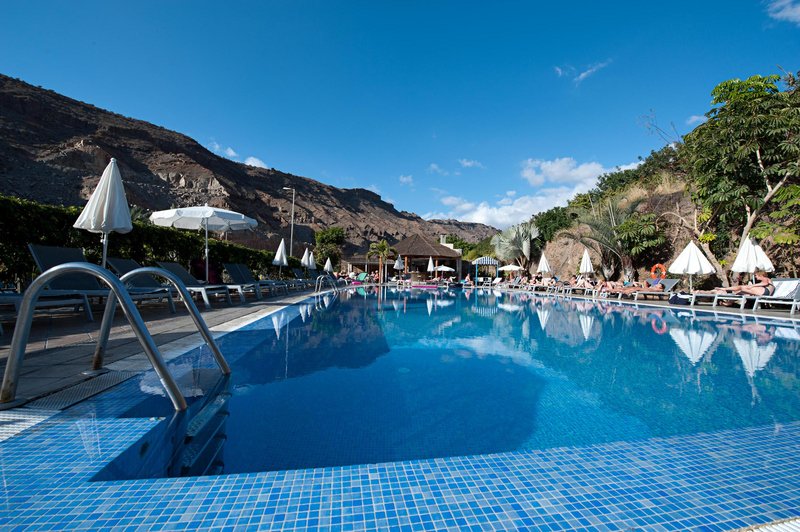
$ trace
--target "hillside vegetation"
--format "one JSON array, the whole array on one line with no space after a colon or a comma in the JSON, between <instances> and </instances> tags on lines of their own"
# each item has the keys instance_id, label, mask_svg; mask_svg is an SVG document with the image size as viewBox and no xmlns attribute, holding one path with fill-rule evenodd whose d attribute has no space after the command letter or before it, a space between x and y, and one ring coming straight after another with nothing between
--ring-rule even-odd
<instances>
[{"instance_id":1,"label":"hillside vegetation","mask_svg":"<svg viewBox=\"0 0 800 532\"><path fill-rule=\"evenodd\" d=\"M595 188L570 200L566 207L557 207L533 216L530 221L508 229L498 237L498 241L505 239L505 248L496 247L499 256L525 265L535 262L543 250L559 276L577 272L583 245L590 249L595 264L606 278L631 277L637 270L641 273L657 263L669 263L691 239L697 242L715 268L718 282L728 286L728 269L743 239L749 236L756 238L773 262L779 275L797 276L800 259L797 252L800 239L800 95L797 76L789 74L781 78L775 75L725 81L712 90L711 107L704 122L679 141L672 143L642 159L638 167L602 175ZM530 239L528 253L514 240L524 226L535 226L536 232Z\"/></svg>"}]
</instances>

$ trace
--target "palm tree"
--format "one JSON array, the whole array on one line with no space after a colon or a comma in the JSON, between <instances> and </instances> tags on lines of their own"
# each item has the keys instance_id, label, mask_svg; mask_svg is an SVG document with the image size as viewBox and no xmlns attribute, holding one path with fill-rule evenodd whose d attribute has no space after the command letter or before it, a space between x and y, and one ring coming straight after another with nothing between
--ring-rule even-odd
<instances>
[{"instance_id":1,"label":"palm tree","mask_svg":"<svg viewBox=\"0 0 800 532\"><path fill-rule=\"evenodd\" d=\"M516 261L520 266L526 270L530 267L531 253L533 245L533 241L538 237L540 233L538 228L533 221L529 221L512 226L494 236L491 241L494 247L497 258L508 261Z\"/></svg>"},{"instance_id":2,"label":"palm tree","mask_svg":"<svg viewBox=\"0 0 800 532\"><path fill-rule=\"evenodd\" d=\"M396 249L389 245L386 239L383 239L378 242L371 243L367 255L367 259L377 256L379 260L379 282L383 283L384 279L383 264L388 258L397 254Z\"/></svg>"},{"instance_id":3,"label":"palm tree","mask_svg":"<svg viewBox=\"0 0 800 532\"><path fill-rule=\"evenodd\" d=\"M629 200L620 196L612 196L582 213L576 221L589 227L590 231L587 235L575 232L562 232L563 236L580 242L599 253L601 260L601 268L606 279L611 279L620 267L627 280L633 275L633 259L647 250L663 246L666 240L662 232L658 230L653 214L641 214L637 210L643 199Z\"/></svg>"}]
</instances>

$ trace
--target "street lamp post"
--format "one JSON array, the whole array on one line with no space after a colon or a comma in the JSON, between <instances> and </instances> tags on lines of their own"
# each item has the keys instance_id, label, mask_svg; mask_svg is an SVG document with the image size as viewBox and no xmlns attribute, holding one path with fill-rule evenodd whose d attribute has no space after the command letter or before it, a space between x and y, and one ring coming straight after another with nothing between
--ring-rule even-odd
<instances>
[{"instance_id":1,"label":"street lamp post","mask_svg":"<svg viewBox=\"0 0 800 532\"><path fill-rule=\"evenodd\" d=\"M293 231L294 223L295 201L295 196L296 192L294 187L283 187L283 190L291 190L292 192L291 220L289 256L293 256Z\"/></svg>"}]
</instances>

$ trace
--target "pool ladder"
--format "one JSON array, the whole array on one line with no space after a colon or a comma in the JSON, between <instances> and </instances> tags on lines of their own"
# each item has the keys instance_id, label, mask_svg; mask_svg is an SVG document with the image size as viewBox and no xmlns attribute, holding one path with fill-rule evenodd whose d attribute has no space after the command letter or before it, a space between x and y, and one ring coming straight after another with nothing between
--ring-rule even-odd
<instances>
[{"instance_id":1,"label":"pool ladder","mask_svg":"<svg viewBox=\"0 0 800 532\"><path fill-rule=\"evenodd\" d=\"M317 293L321 292L326 283L331 286L334 292L339 292L340 287L330 275L319 275L316 279L315 283L315 287L314 291Z\"/></svg>"},{"instance_id":2,"label":"pool ladder","mask_svg":"<svg viewBox=\"0 0 800 532\"><path fill-rule=\"evenodd\" d=\"M92 275L104 282L110 289L99 336L94 355L92 371L85 374L98 374L106 371L102 369L104 352L109 338L117 301L119 302L132 329L176 410L181 412L187 408L187 403L148 330L123 282L139 275L153 275L166 279L179 293L195 324L212 353L223 374L228 375L232 372L192 299L191 295L181 281L170 272L159 268L148 267L136 269L118 278L105 269L93 264L82 262L72 262L56 266L39 275L31 284L26 291L21 304L0 391L0 410L10 409L25 403L27 399L15 397L22 363L28 341L36 302L46 286L56 278L69 273L83 273Z\"/></svg>"}]
</instances>

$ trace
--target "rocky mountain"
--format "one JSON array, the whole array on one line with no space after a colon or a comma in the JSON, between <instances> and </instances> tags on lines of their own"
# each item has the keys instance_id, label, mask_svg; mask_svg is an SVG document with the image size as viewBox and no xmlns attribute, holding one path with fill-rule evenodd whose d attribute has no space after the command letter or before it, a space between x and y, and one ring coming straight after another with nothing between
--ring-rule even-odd
<instances>
[{"instance_id":1,"label":"rocky mountain","mask_svg":"<svg viewBox=\"0 0 800 532\"><path fill-rule=\"evenodd\" d=\"M296 188L295 223L295 243L314 243L314 231L333 226L344 227L347 237L346 253L363 251L371 243L385 237L391 244L416 233L434 237L440 234L454 234L468 241L477 241L497 233L495 229L486 225L447 220L425 220L413 213L397 210L378 195L365 189L341 189L310 179L275 170L252 167L217 156L189 137L146 122L125 117L0 74L0 193L51 204L84 205L111 156L117 158L130 203L149 211L181 206L209 204L245 213L259 221L256 234L230 235L254 247L273 248L279 239L289 235L291 196L283 187Z\"/></svg>"}]
</instances>

